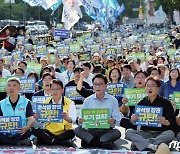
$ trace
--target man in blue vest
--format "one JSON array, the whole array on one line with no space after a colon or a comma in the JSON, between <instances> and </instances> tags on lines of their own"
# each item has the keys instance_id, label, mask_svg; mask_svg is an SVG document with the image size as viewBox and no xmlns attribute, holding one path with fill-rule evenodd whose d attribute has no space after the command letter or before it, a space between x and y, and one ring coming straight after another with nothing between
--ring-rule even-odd
<instances>
[{"instance_id":1,"label":"man in blue vest","mask_svg":"<svg viewBox=\"0 0 180 154\"><path fill-rule=\"evenodd\" d=\"M34 121L32 107L30 101L24 97L19 95L20 87L20 82L18 78L12 77L13 78L9 78L7 82L7 89L8 97L7 97L1 101L0 102L0 116L7 116L11 117L13 116L17 116L21 117L22 123L22 128L19 128L19 132L17 133L0 133L0 144L17 145L31 145L31 140L30 142L29 136L31 135L30 130L31 127Z\"/></svg>"}]
</instances>

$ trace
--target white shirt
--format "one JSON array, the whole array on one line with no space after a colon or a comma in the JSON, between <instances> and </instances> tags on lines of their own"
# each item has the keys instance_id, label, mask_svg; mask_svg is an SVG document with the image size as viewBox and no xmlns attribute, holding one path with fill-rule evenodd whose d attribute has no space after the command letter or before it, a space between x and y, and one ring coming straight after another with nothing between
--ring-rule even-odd
<instances>
[{"instance_id":1,"label":"white shirt","mask_svg":"<svg viewBox=\"0 0 180 154\"><path fill-rule=\"evenodd\" d=\"M71 100L68 112L69 117L72 119L72 123L75 123L77 117L76 116L76 109L75 105ZM63 103L62 102L62 96L60 100L58 103L59 104ZM52 103L55 104L58 104L56 103L55 103L53 99L52 98Z\"/></svg>"},{"instance_id":2,"label":"white shirt","mask_svg":"<svg viewBox=\"0 0 180 154\"><path fill-rule=\"evenodd\" d=\"M6 78L7 76L11 76L11 74L9 70L3 68L2 74L2 78Z\"/></svg>"},{"instance_id":3,"label":"white shirt","mask_svg":"<svg viewBox=\"0 0 180 154\"><path fill-rule=\"evenodd\" d=\"M64 87L65 85L65 79L63 75L61 73L55 72L55 76L57 80L58 79L62 81Z\"/></svg>"},{"instance_id":4,"label":"white shirt","mask_svg":"<svg viewBox=\"0 0 180 154\"><path fill-rule=\"evenodd\" d=\"M69 75L68 70L66 70L66 71L62 73L63 76L65 80L66 81L62 84L64 84L64 86L70 81L74 78L74 73L73 72L70 74Z\"/></svg>"},{"instance_id":5,"label":"white shirt","mask_svg":"<svg viewBox=\"0 0 180 154\"><path fill-rule=\"evenodd\" d=\"M84 78L83 81L87 82L90 86L91 88L93 85L92 80L95 75L91 73L90 72L88 78Z\"/></svg>"}]
</instances>

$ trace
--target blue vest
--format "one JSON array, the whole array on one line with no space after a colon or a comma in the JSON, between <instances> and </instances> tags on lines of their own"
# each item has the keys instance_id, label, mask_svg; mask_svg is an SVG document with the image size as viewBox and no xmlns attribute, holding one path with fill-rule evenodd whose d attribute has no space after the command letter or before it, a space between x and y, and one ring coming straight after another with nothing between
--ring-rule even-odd
<instances>
[{"instance_id":1,"label":"blue vest","mask_svg":"<svg viewBox=\"0 0 180 154\"><path fill-rule=\"evenodd\" d=\"M27 124L26 109L27 105L29 101L29 100L22 96L19 96L19 100L15 108L15 110L13 110L12 106L9 100L9 97L5 98L4 100L0 101L0 106L4 117L5 116L20 116L22 120L22 126L26 126Z\"/></svg>"}]
</instances>

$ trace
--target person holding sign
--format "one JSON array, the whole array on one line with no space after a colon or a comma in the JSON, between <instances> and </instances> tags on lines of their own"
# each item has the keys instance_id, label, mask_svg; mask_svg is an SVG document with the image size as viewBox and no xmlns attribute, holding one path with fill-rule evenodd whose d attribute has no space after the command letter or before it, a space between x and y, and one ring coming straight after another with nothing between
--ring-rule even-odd
<instances>
[{"instance_id":1,"label":"person holding sign","mask_svg":"<svg viewBox=\"0 0 180 154\"><path fill-rule=\"evenodd\" d=\"M2 71L2 78L6 78L7 76L11 76L11 75L10 71L4 68L4 62L5 64L4 59L0 58L0 71Z\"/></svg>"},{"instance_id":2,"label":"person holding sign","mask_svg":"<svg viewBox=\"0 0 180 154\"><path fill-rule=\"evenodd\" d=\"M34 122L32 107L30 101L24 97L19 95L20 87L20 82L18 78L11 77L13 78L9 78L7 82L7 92L9 96L0 102L0 116L10 116L8 117L16 116L20 116L21 120L20 123L22 124L22 128L18 128L19 132L14 134L15 133L0 133L0 143L12 145L31 145L30 139L27 138L31 135L30 130L29 130ZM0 129L4 129L2 128L0 128ZM9 126L10 128L10 123Z\"/></svg>"},{"instance_id":3,"label":"person holding sign","mask_svg":"<svg viewBox=\"0 0 180 154\"><path fill-rule=\"evenodd\" d=\"M104 128L106 129L100 128L98 127L101 122L101 118L102 119L108 116L102 115L98 115L103 112L99 110L99 114L95 115L97 121L94 121L97 123L91 127L93 128L84 128L82 127L88 116L80 118L79 117L78 121L80 125L74 130L75 135L81 139L82 139L81 145L82 147L93 146L99 146L105 148L112 148L111 146L113 142L120 138L121 134L119 130L114 128L115 125L119 125L119 123L121 119L121 115L118 108L118 103L117 99L110 95L106 93L107 83L107 79L104 75L100 74L96 74L92 80L93 84L93 88L95 92L96 93L92 95L85 99L82 107L82 111L86 109L88 113L88 108L89 110L96 109L100 109L102 110L109 109L109 116L110 118L103 122L103 124L109 124L109 127ZM92 117L94 115L89 115L88 118Z\"/></svg>"},{"instance_id":4,"label":"person holding sign","mask_svg":"<svg viewBox=\"0 0 180 154\"><path fill-rule=\"evenodd\" d=\"M171 130L173 126L174 128L175 120L174 111L172 106L169 100L165 99L157 94L160 88L160 81L150 76L146 80L146 92L148 96L146 97L137 104L142 107L142 110L137 111L136 109L134 114L131 117L131 121L134 125L137 121L142 121L141 126L139 131L131 129L126 130L125 138L131 141L137 148L140 151L149 149L150 150L156 151L158 146L162 143L168 143L170 142L174 139L175 133ZM144 126L143 123L144 120L149 122L150 123ZM162 113L162 116L158 117L158 113L156 116L156 112L161 113ZM157 124L157 126L153 126L149 124ZM148 108L144 109L143 108L147 106L147 107ZM155 111L154 108L158 108ZM137 116L137 113L139 113L139 116ZM142 118L141 115L145 115Z\"/></svg>"},{"instance_id":5,"label":"person holding sign","mask_svg":"<svg viewBox=\"0 0 180 154\"><path fill-rule=\"evenodd\" d=\"M131 128L136 129L136 126L134 125L132 125L131 121L130 121L132 113L133 115L134 110L134 106L130 106L129 107L128 102L131 103L130 99L129 101L127 97L128 96L124 96L124 98L122 100L122 104L120 108L120 112L123 113L124 117L121 120L120 126L126 128L126 129ZM137 88L135 89L140 88L142 89L145 88L145 79L146 79L148 75L147 72L140 70L139 71L138 70L134 76L136 85L136 86L132 89Z\"/></svg>"},{"instance_id":6,"label":"person holding sign","mask_svg":"<svg viewBox=\"0 0 180 154\"><path fill-rule=\"evenodd\" d=\"M52 97L49 98L43 103L48 104L61 104L63 107L63 111L61 114L62 118L63 116L63 121L61 122L50 122L46 123L45 128L46 129L39 129L41 128L35 129L33 129L33 133L38 139L38 143L41 142L44 144L49 145L59 145L72 146L71 138L72 140L75 136L72 128L72 123L76 121L76 109L73 101L64 96L63 97L64 90L62 81L55 79L53 79L50 85L50 86Z\"/></svg>"},{"instance_id":7,"label":"person holding sign","mask_svg":"<svg viewBox=\"0 0 180 154\"><path fill-rule=\"evenodd\" d=\"M180 80L179 82L180 78L180 74L179 69L176 68L172 68L169 73L169 81L167 81L168 87L169 98L171 99L172 97L173 92L175 91L179 91L180 93Z\"/></svg>"},{"instance_id":8,"label":"person holding sign","mask_svg":"<svg viewBox=\"0 0 180 154\"><path fill-rule=\"evenodd\" d=\"M110 70L109 74L109 78L110 82L108 83L107 90L109 94L113 96L118 100L119 106L123 105L122 104L122 100L124 92L124 88L126 88L126 86L120 81L121 77L121 73L119 69L118 68L114 68Z\"/></svg>"}]
</instances>

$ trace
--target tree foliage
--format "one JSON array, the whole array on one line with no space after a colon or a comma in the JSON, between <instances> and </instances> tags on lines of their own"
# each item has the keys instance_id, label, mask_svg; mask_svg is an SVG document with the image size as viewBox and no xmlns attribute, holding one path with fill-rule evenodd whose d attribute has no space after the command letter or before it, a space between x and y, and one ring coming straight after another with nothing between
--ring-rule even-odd
<instances>
[{"instance_id":1,"label":"tree foliage","mask_svg":"<svg viewBox=\"0 0 180 154\"><path fill-rule=\"evenodd\" d=\"M180 0L155 0L155 2L157 9L161 4L162 6L164 11L168 14L173 14L171 13L175 10L180 11Z\"/></svg>"}]
</instances>

